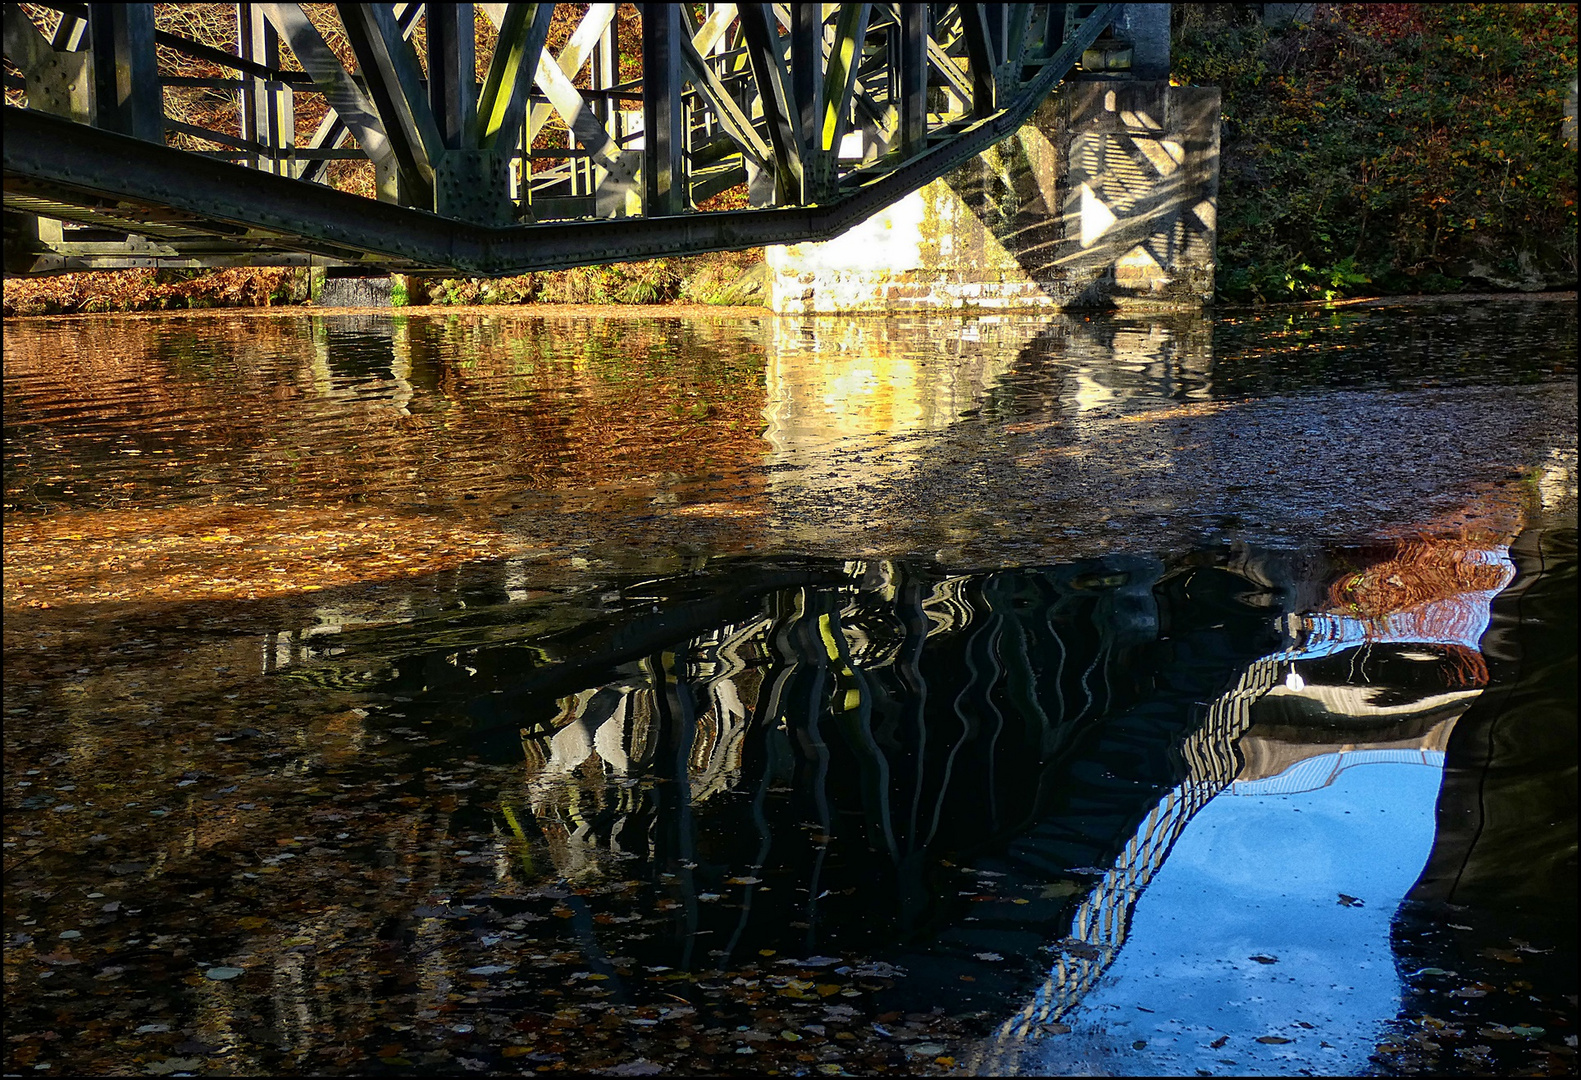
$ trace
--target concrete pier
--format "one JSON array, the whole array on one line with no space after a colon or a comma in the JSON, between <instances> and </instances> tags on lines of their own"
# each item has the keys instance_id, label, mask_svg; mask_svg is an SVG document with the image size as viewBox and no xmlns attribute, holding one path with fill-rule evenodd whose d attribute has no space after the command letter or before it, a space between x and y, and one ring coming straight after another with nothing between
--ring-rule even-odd
<instances>
[{"instance_id":1,"label":"concrete pier","mask_svg":"<svg viewBox=\"0 0 1581 1080\"><path fill-rule=\"evenodd\" d=\"M1164 80L1098 79L1063 84L1017 135L831 241L768 248L772 306L779 314L968 309L1126 308L1136 310L1194 309L1211 300L1214 286L1220 95L1216 88L1176 87Z\"/></svg>"}]
</instances>

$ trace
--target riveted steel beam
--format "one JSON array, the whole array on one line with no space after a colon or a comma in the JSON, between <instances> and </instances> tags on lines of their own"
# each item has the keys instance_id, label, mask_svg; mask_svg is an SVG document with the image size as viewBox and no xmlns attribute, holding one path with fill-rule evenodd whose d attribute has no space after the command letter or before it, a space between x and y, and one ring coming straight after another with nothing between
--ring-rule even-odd
<instances>
[{"instance_id":1,"label":"riveted steel beam","mask_svg":"<svg viewBox=\"0 0 1581 1080\"><path fill-rule=\"evenodd\" d=\"M92 42L97 123L140 139L162 143L164 139L164 117L157 71L152 4L92 3L87 5L90 38Z\"/></svg>"},{"instance_id":2,"label":"riveted steel beam","mask_svg":"<svg viewBox=\"0 0 1581 1080\"><path fill-rule=\"evenodd\" d=\"M773 160L773 152L713 69L707 63L692 41L683 36L681 40L681 55L686 76L713 110L722 129L744 153L754 158L758 164L765 165Z\"/></svg>"},{"instance_id":3,"label":"riveted steel beam","mask_svg":"<svg viewBox=\"0 0 1581 1080\"><path fill-rule=\"evenodd\" d=\"M336 4L345 32L391 144L403 176L413 189L408 202L430 202L436 163L446 149L432 112L415 52L398 27L392 5L346 3Z\"/></svg>"},{"instance_id":4,"label":"riveted steel beam","mask_svg":"<svg viewBox=\"0 0 1581 1080\"><path fill-rule=\"evenodd\" d=\"M427 81L429 104L440 142L449 150L474 149L476 136L476 77L474 5L470 3L429 4L426 15L428 76Z\"/></svg>"},{"instance_id":5,"label":"riveted steel beam","mask_svg":"<svg viewBox=\"0 0 1581 1080\"><path fill-rule=\"evenodd\" d=\"M537 74L538 81L555 78L552 73L543 70L546 64L553 64L563 78L555 81L570 85L607 35L618 4L588 4L588 10L557 58L540 57ZM533 105L528 119L527 138L530 143L557 105L540 103Z\"/></svg>"},{"instance_id":6,"label":"riveted steel beam","mask_svg":"<svg viewBox=\"0 0 1581 1080\"><path fill-rule=\"evenodd\" d=\"M744 37L750 66L757 83L762 111L768 126L776 167L776 203L798 202L804 185L804 143L801 130L800 116L785 65L776 18L771 15L769 4L737 4L737 11Z\"/></svg>"},{"instance_id":7,"label":"riveted steel beam","mask_svg":"<svg viewBox=\"0 0 1581 1080\"><path fill-rule=\"evenodd\" d=\"M20 5L7 3L3 8L3 36L5 57L24 73L43 64L56 50L27 16Z\"/></svg>"},{"instance_id":8,"label":"riveted steel beam","mask_svg":"<svg viewBox=\"0 0 1581 1080\"><path fill-rule=\"evenodd\" d=\"M842 4L837 20L824 83L823 106L817 137L819 149L829 154L837 154L850 117L851 101L862 56L872 4Z\"/></svg>"},{"instance_id":9,"label":"riveted steel beam","mask_svg":"<svg viewBox=\"0 0 1581 1080\"><path fill-rule=\"evenodd\" d=\"M297 3L259 3L259 7L289 47L335 114L356 139L360 147L376 165L394 162L394 149L374 105L352 78Z\"/></svg>"},{"instance_id":10,"label":"riveted steel beam","mask_svg":"<svg viewBox=\"0 0 1581 1080\"><path fill-rule=\"evenodd\" d=\"M993 4L959 4L963 35L971 72L971 86L972 115L978 119L992 114L996 107L997 89L996 71L1000 60L996 38L991 23L1003 19L998 10L1003 5Z\"/></svg>"},{"instance_id":11,"label":"riveted steel beam","mask_svg":"<svg viewBox=\"0 0 1581 1080\"><path fill-rule=\"evenodd\" d=\"M478 102L478 149L506 150L517 137L526 114L531 87L556 5L543 3L511 3L503 5L483 5L493 19L500 8L497 42Z\"/></svg>"},{"instance_id":12,"label":"riveted steel beam","mask_svg":"<svg viewBox=\"0 0 1581 1080\"><path fill-rule=\"evenodd\" d=\"M824 41L825 23L822 3L798 3L791 6L790 50L789 71L793 98L796 102L801 135L804 146L815 147L824 114Z\"/></svg>"},{"instance_id":13,"label":"riveted steel beam","mask_svg":"<svg viewBox=\"0 0 1581 1080\"><path fill-rule=\"evenodd\" d=\"M680 213L687 203L684 155L684 118L682 110L681 43L683 33L680 8L672 4L648 3L642 6L643 94L644 129L643 136L643 214L648 217Z\"/></svg>"},{"instance_id":14,"label":"riveted steel beam","mask_svg":"<svg viewBox=\"0 0 1581 1080\"><path fill-rule=\"evenodd\" d=\"M896 4L900 37L897 79L900 102L900 135L902 151L907 156L921 151L926 146L928 101L928 65L927 54L931 17L927 4Z\"/></svg>"},{"instance_id":15,"label":"riveted steel beam","mask_svg":"<svg viewBox=\"0 0 1581 1080\"><path fill-rule=\"evenodd\" d=\"M50 40L51 47L59 51L71 52L84 50L88 45L89 24L85 16L77 11L63 10L60 21Z\"/></svg>"},{"instance_id":16,"label":"riveted steel beam","mask_svg":"<svg viewBox=\"0 0 1581 1080\"><path fill-rule=\"evenodd\" d=\"M289 85L270 77L269 73L278 73L281 66L279 35L260 10L252 3L236 4L238 51L241 59L254 66L244 74L241 90L242 138L263 145L264 151L254 160L257 168L289 175L292 169L289 159L295 143L294 102Z\"/></svg>"}]
</instances>

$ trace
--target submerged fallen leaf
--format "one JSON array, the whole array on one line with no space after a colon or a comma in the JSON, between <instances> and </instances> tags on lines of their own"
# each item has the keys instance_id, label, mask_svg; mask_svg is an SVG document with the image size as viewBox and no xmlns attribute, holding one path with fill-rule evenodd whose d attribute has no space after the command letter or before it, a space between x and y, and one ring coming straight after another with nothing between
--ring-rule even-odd
<instances>
[{"instance_id":1,"label":"submerged fallen leaf","mask_svg":"<svg viewBox=\"0 0 1581 1080\"><path fill-rule=\"evenodd\" d=\"M1479 955L1506 963L1517 964L1524 962L1523 957L1513 950L1503 950L1491 948L1480 950Z\"/></svg>"}]
</instances>

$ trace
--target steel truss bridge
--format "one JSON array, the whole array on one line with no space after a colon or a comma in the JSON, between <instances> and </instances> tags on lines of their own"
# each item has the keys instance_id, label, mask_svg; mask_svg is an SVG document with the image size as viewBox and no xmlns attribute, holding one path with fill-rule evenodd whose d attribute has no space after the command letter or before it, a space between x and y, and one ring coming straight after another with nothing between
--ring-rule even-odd
<instances>
[{"instance_id":1,"label":"steel truss bridge","mask_svg":"<svg viewBox=\"0 0 1581 1080\"><path fill-rule=\"evenodd\" d=\"M369 4L4 4L5 87L4 154L5 268L8 275L136 266L360 265L387 270L485 276L830 238L1008 137L1124 16L1121 4L637 4Z\"/></svg>"}]
</instances>

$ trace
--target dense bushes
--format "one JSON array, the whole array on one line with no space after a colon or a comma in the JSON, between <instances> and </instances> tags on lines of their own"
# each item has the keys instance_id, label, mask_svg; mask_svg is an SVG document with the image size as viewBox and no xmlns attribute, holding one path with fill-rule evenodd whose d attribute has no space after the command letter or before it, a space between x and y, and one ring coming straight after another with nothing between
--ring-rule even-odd
<instances>
[{"instance_id":1,"label":"dense bushes","mask_svg":"<svg viewBox=\"0 0 1581 1080\"><path fill-rule=\"evenodd\" d=\"M1174 71L1179 82L1222 87L1224 116L1219 207L1219 290L1226 299L1307 299L1365 291L1430 292L1469 288L1573 287L1576 273L1576 155L1560 135L1566 92L1576 72L1576 4L1317 5L1311 23L1270 29L1251 16L1252 5L1182 5L1175 9Z\"/></svg>"},{"instance_id":2,"label":"dense bushes","mask_svg":"<svg viewBox=\"0 0 1581 1080\"><path fill-rule=\"evenodd\" d=\"M5 316L225 307L263 307L304 302L308 297L308 271L285 268L230 268L215 270L163 270L145 269L88 272L31 278L7 278L3 286L3 312Z\"/></svg>"},{"instance_id":3,"label":"dense bushes","mask_svg":"<svg viewBox=\"0 0 1581 1080\"><path fill-rule=\"evenodd\" d=\"M396 275L391 298L397 306L544 303L648 304L675 302L710 304L761 304L765 299L762 249L540 272L500 279L430 279ZM217 270L138 270L87 272L32 278L8 278L3 285L4 316L268 306L303 303L309 299L309 271L279 268L234 268Z\"/></svg>"},{"instance_id":4,"label":"dense bushes","mask_svg":"<svg viewBox=\"0 0 1581 1080\"><path fill-rule=\"evenodd\" d=\"M713 303L756 302L757 298L740 296L734 287L752 266L762 262L762 249L612 264L534 273L502 279L446 279L416 286L409 302L438 304L547 303L648 304L672 302Z\"/></svg>"}]
</instances>

